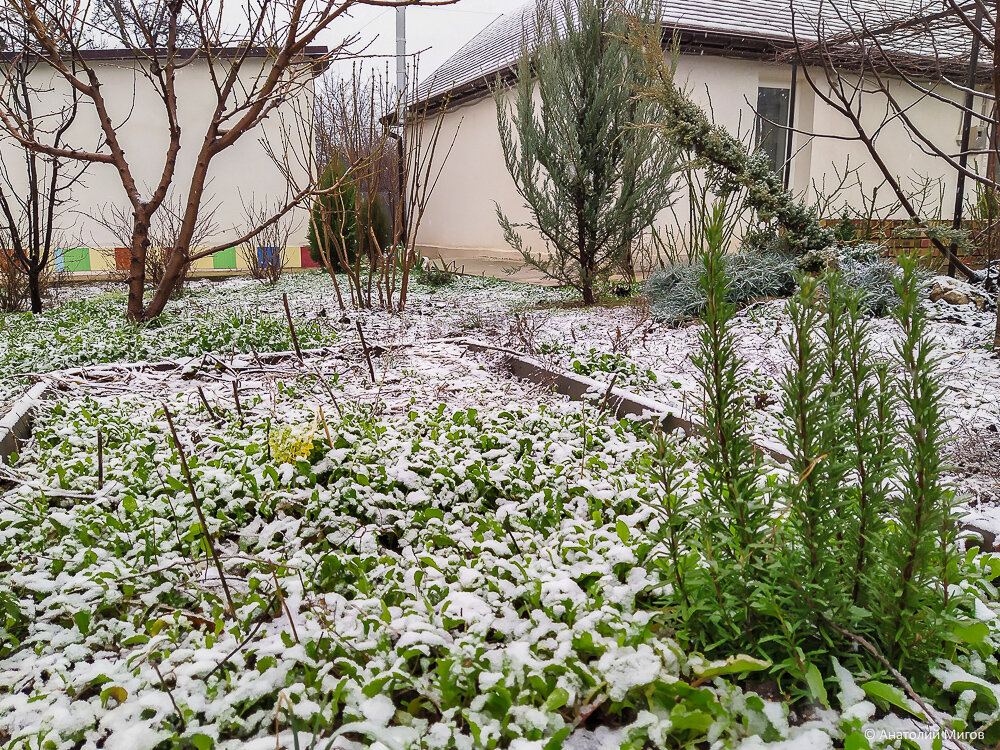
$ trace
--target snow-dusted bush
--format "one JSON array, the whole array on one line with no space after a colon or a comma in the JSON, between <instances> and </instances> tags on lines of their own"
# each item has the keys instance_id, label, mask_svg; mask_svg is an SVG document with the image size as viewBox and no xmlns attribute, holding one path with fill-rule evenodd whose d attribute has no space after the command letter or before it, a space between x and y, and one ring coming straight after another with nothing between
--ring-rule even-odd
<instances>
[{"instance_id":1,"label":"snow-dusted bush","mask_svg":"<svg viewBox=\"0 0 1000 750\"><path fill-rule=\"evenodd\" d=\"M839 259L840 271L846 284L850 287L863 292L862 307L876 317L883 317L888 315L901 303L894 284L898 271L898 265L894 260L881 257L878 252L862 258L848 255Z\"/></svg>"},{"instance_id":2,"label":"snow-dusted bush","mask_svg":"<svg viewBox=\"0 0 1000 750\"><path fill-rule=\"evenodd\" d=\"M756 236L741 251L724 259L728 300L739 307L763 298L787 298L797 289L797 277L804 272L822 273L828 270L839 270L850 287L864 291L862 308L878 317L887 316L900 301L893 287L898 266L894 260L881 257L880 246L874 244L840 245L798 256L772 249L772 244L762 243ZM706 300L699 283L701 264L696 262L677 264L651 274L646 283L645 291L653 316L670 323L678 323L701 316Z\"/></svg>"},{"instance_id":3,"label":"snow-dusted bush","mask_svg":"<svg viewBox=\"0 0 1000 750\"><path fill-rule=\"evenodd\" d=\"M727 285L727 299L739 308L757 299L789 296L795 288L798 269L796 257L788 253L774 252L757 253L746 251L724 258ZM679 263L669 268L654 272L646 282L645 291L653 316L671 323L677 323L700 316L705 306L705 294L699 283L701 263Z\"/></svg>"}]
</instances>

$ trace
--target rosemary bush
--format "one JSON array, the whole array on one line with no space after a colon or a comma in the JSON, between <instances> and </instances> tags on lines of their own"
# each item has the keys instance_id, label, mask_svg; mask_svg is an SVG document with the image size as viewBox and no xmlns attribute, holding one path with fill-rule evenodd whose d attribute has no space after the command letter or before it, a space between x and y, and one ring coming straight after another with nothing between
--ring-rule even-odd
<instances>
[{"instance_id":1,"label":"rosemary bush","mask_svg":"<svg viewBox=\"0 0 1000 750\"><path fill-rule=\"evenodd\" d=\"M728 325L735 313L721 240L702 252L700 286L704 299L697 368L703 397L698 412L702 427L701 464L698 493L686 504L677 497L685 491L669 478L670 453L661 436L654 441L652 466L662 492L665 550L655 562L676 585L670 599L678 631L688 634L691 646L711 655L748 654L768 661L779 680L792 677L792 688L827 704L823 673L837 657L866 675L879 677L890 664L926 677L931 656L954 652L960 613L973 605L956 592L961 569L956 550L951 491L942 477L944 431L939 403L940 379L919 298L920 278L914 258L903 259L895 289L902 302L894 314L902 333L893 357L880 361L873 350L863 291L834 270L821 278L803 277L787 306L789 319L784 340L790 361L782 382L782 438L787 458L783 480L764 479L760 455L746 427L749 408L742 388L744 364Z\"/></svg>"}]
</instances>

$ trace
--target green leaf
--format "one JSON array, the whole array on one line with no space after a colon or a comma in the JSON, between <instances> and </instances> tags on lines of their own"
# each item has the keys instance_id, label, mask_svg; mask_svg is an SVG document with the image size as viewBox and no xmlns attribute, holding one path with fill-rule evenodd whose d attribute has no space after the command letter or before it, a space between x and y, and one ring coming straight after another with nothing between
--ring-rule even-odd
<instances>
[{"instance_id":1,"label":"green leaf","mask_svg":"<svg viewBox=\"0 0 1000 750\"><path fill-rule=\"evenodd\" d=\"M816 666L810 663L807 668L805 674L805 678L810 694L826 708L830 707L827 693L822 676Z\"/></svg>"},{"instance_id":2,"label":"green leaf","mask_svg":"<svg viewBox=\"0 0 1000 750\"><path fill-rule=\"evenodd\" d=\"M861 731L854 731L846 736L844 742L844 750L870 750L871 746L868 740Z\"/></svg>"},{"instance_id":3,"label":"green leaf","mask_svg":"<svg viewBox=\"0 0 1000 750\"><path fill-rule=\"evenodd\" d=\"M872 698L879 702L893 706L903 710L915 716L921 720L926 722L926 718L923 713L912 709L909 702L899 688L877 681L870 681L861 685L861 687L869 698Z\"/></svg>"},{"instance_id":4,"label":"green leaf","mask_svg":"<svg viewBox=\"0 0 1000 750\"><path fill-rule=\"evenodd\" d=\"M979 621L966 621L955 625L952 631L955 636L962 642L972 645L981 645L989 635L989 628L986 623Z\"/></svg>"},{"instance_id":5,"label":"green leaf","mask_svg":"<svg viewBox=\"0 0 1000 750\"><path fill-rule=\"evenodd\" d=\"M194 747L198 750L211 750L214 746L214 741L212 737L204 734L194 734L187 738Z\"/></svg>"},{"instance_id":6,"label":"green leaf","mask_svg":"<svg viewBox=\"0 0 1000 750\"><path fill-rule=\"evenodd\" d=\"M555 711L567 704L569 698L569 692L562 688L556 688L551 692L543 705L542 710L548 712Z\"/></svg>"},{"instance_id":7,"label":"green leaf","mask_svg":"<svg viewBox=\"0 0 1000 750\"><path fill-rule=\"evenodd\" d=\"M102 707L107 707L108 702L112 697L119 705L125 702L128 696L128 694L124 687L117 686L111 686L101 691L100 695Z\"/></svg>"},{"instance_id":8,"label":"green leaf","mask_svg":"<svg viewBox=\"0 0 1000 750\"><path fill-rule=\"evenodd\" d=\"M73 614L73 619L78 628L83 635L88 635L90 630L91 616L91 612L88 610L81 610Z\"/></svg>"},{"instance_id":9,"label":"green leaf","mask_svg":"<svg viewBox=\"0 0 1000 750\"><path fill-rule=\"evenodd\" d=\"M745 654L738 654L729 657L725 660L720 660L707 663L693 665L693 671L698 677L705 679L721 675L758 671L770 668L771 664L769 661L758 659Z\"/></svg>"},{"instance_id":10,"label":"green leaf","mask_svg":"<svg viewBox=\"0 0 1000 750\"><path fill-rule=\"evenodd\" d=\"M568 726L557 731L544 746L544 750L560 750L563 746L564 740L568 737L572 730L572 727Z\"/></svg>"},{"instance_id":11,"label":"green leaf","mask_svg":"<svg viewBox=\"0 0 1000 750\"><path fill-rule=\"evenodd\" d=\"M122 504L125 511L130 513L136 511L138 507L137 503L135 498L131 496L126 496L123 500Z\"/></svg>"},{"instance_id":12,"label":"green leaf","mask_svg":"<svg viewBox=\"0 0 1000 750\"><path fill-rule=\"evenodd\" d=\"M616 527L617 534L623 544L627 543L630 537L630 531L628 526L623 520L619 519L617 522Z\"/></svg>"},{"instance_id":13,"label":"green leaf","mask_svg":"<svg viewBox=\"0 0 1000 750\"><path fill-rule=\"evenodd\" d=\"M693 730L699 733L704 733L711 727L714 722L712 715L707 712L699 710L689 710L683 703L675 705L670 714L671 726L673 730L678 730L682 729Z\"/></svg>"}]
</instances>

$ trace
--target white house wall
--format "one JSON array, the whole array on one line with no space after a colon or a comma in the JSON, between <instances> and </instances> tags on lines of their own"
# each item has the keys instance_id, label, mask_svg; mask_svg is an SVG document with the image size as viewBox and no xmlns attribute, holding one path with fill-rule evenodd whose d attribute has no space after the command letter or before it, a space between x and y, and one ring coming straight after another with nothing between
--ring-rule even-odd
<instances>
[{"instance_id":1,"label":"white house wall","mask_svg":"<svg viewBox=\"0 0 1000 750\"><path fill-rule=\"evenodd\" d=\"M262 146L265 139L280 153L283 131L287 126L275 112L231 147L213 158L202 210L215 209L214 222L218 229L204 244L221 244L238 237L248 228L243 204L284 203L287 181ZM126 158L142 193L148 196L159 180L169 139L164 105L149 83L124 61L94 62ZM92 164L72 193L71 203L62 213L62 245L93 248L90 256L91 270L98 271L114 258L96 250L122 246L122 241L97 219L112 204L130 214L130 208L116 168L108 164ZM182 134L170 199L183 201L216 100L206 62L197 62L177 72L178 110ZM100 129L97 114L90 100L82 96L79 113L66 138L68 146L91 151L97 146ZM34 104L36 113L53 111L65 104L66 83L49 69L39 65L32 74L31 83L38 89L48 89ZM27 187L20 146L9 136L0 137L0 159L26 191ZM305 245L307 213L301 208L289 217L294 228L289 239L289 265L299 265L298 247ZM290 116L294 109L311 112L312 83L302 90L298 100L278 109ZM249 88L264 61L252 59L246 62L241 75ZM303 185L308 180L305 169L297 165L292 168ZM195 268L212 268L211 257L195 263Z\"/></svg>"},{"instance_id":2,"label":"white house wall","mask_svg":"<svg viewBox=\"0 0 1000 750\"><path fill-rule=\"evenodd\" d=\"M441 143L455 142L419 227L418 244L426 254L461 262L515 260L517 256L504 241L496 217L495 204L499 204L514 222L528 221L528 214L505 167L497 130L496 110L492 96L451 107L446 113ZM681 55L677 60L676 77L693 99L711 112L716 122L752 140L758 86L791 86L792 66L706 56ZM866 192L883 180L862 144L852 141L792 136L793 160L789 178L792 189L814 199L813 185L832 187L846 164L860 169L858 174ZM942 177L945 194L944 216L949 216L954 199L955 175L941 161L921 151L905 133L900 123L893 123L880 134L877 144L890 166L909 186L913 175ZM798 77L793 125L801 130L853 137L851 124L815 96L800 69ZM910 114L943 149L958 150L954 139L960 127L957 109L927 98L914 103ZM686 196L679 192L673 211L664 211L659 218L659 226L677 225L674 216L687 216ZM873 98L865 106L864 121L872 127L881 121L885 106ZM860 189L855 185L840 192L838 208L846 201L855 206L862 206ZM532 247L543 247L538 236L524 235ZM914 97L900 85L899 97L909 103ZM880 189L880 204L889 198L887 188ZM439 160L446 149L439 146Z\"/></svg>"}]
</instances>

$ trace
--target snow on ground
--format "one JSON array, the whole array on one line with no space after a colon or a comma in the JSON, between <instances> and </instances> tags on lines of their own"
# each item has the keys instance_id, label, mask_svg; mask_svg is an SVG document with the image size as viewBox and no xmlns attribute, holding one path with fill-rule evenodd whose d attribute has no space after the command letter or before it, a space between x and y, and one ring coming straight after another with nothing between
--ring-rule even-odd
<instances>
[{"instance_id":1,"label":"snow on ground","mask_svg":"<svg viewBox=\"0 0 1000 750\"><path fill-rule=\"evenodd\" d=\"M78 329L57 310L46 314L44 324L33 328L26 316L0 316L0 367L9 375L50 370L84 363L171 358L211 351L243 352L291 349L281 294L286 292L304 347L356 341L355 321L361 321L369 341L389 347L418 345L414 352L433 355L423 342L439 339L470 338L531 353L552 365L584 374L659 400L684 416L691 417L697 391L691 358L699 343L697 326L675 328L654 322L641 302L589 309L572 306L573 293L478 277L462 277L445 287L431 288L414 281L405 312L338 310L330 279L322 272L285 275L275 289L246 278L192 281L183 300L169 303L167 315L133 337L122 319L123 297L94 298L99 286L73 289L73 302L91 307L73 311ZM980 311L973 303L958 307L941 300L926 303L934 319L930 329L939 343L945 387L945 411L953 438L950 448L955 478L980 522L1000 530L1000 361L989 348L996 313ZM747 361L746 387L755 407L752 424L760 442L773 442L778 428L779 382L788 361L782 342L788 328L782 300L754 304L740 313L735 324L740 353ZM890 353L897 327L889 318L871 320L878 351ZM6 377L0 385L0 414L8 400L28 387L31 379ZM454 395L465 390L468 380L448 386ZM364 364L355 356L352 365L361 376Z\"/></svg>"},{"instance_id":2,"label":"snow on ground","mask_svg":"<svg viewBox=\"0 0 1000 750\"><path fill-rule=\"evenodd\" d=\"M655 485L639 458L649 447L629 428L502 372L494 354L471 353L456 340L466 337L527 351L555 365L643 393L691 415L697 329L662 327L638 304L583 310L566 305L567 294L484 279L462 279L437 291L417 286L405 314L339 312L322 274L288 276L273 290L243 278L197 286L158 323L137 333L119 323L121 299L88 298L75 303L83 333L58 322L59 310L40 323L7 320L0 357L17 374L104 361L190 357L179 372L95 366L58 380L65 391L40 414L37 436L15 468L14 487L0 496L0 605L14 602L5 627L23 646L0 659L0 746L148 748L180 736L196 747L308 747L312 727L340 727L335 747L473 747L495 740L505 747L538 748L559 732L575 748L655 744L682 722L707 727L719 746L766 747L764 733L786 747L833 747L858 720L856 690L844 689L841 708L795 726L784 704L750 700L736 688L705 684L691 700L669 692L691 682L694 668L680 648L654 624L655 600L667 582L635 557L657 537L658 520L646 495ZM977 440L997 425L1000 365L986 349L993 315L944 307L934 305L957 461L965 432ZM741 312L736 324L759 439L773 438L785 323L781 302L765 302ZM228 618L221 579L203 550L202 528L160 409L165 402L174 415L238 611ZM286 291L304 345L326 347L316 358L261 363L256 341L287 351L282 293ZM989 466L996 466L995 437L956 475L989 514ZM656 685L673 717L627 709ZM374 387L354 328L357 319L373 349ZM882 319L872 322L882 351L892 347L894 325ZM104 437L104 487L97 487L97 427ZM237 323L250 333L236 337L225 326ZM242 420L231 388L237 380Z\"/></svg>"}]
</instances>

